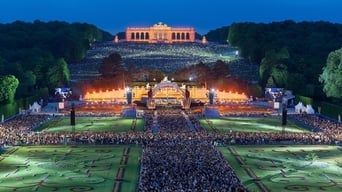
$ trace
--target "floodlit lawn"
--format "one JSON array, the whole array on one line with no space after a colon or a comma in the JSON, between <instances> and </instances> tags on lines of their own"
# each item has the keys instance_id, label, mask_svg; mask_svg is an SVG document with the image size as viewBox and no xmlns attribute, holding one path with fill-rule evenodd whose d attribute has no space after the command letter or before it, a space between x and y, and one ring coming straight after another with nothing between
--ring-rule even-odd
<instances>
[{"instance_id":1,"label":"floodlit lawn","mask_svg":"<svg viewBox=\"0 0 342 192\"><path fill-rule=\"evenodd\" d=\"M130 131L133 123L133 119L129 118L107 117L76 117L75 131L78 132L86 131L101 132L105 131L110 132L123 132ZM45 132L55 132L72 131L72 128L70 124L70 118L57 118L52 120L41 126L38 130L41 130ZM144 123L142 119L137 119L136 126L136 131L142 131Z\"/></svg>"},{"instance_id":2,"label":"floodlit lawn","mask_svg":"<svg viewBox=\"0 0 342 192\"><path fill-rule=\"evenodd\" d=\"M281 124L281 118L271 117L259 117L261 118L255 117L224 117L226 118L213 119L209 119L212 123L214 127L217 131L224 132L231 132L229 131L238 132L282 132L283 128ZM291 121L287 120L287 125L283 129L287 132L308 132L308 130L304 128L297 125ZM204 118L200 120L203 127L208 131L214 131Z\"/></svg>"},{"instance_id":3,"label":"floodlit lawn","mask_svg":"<svg viewBox=\"0 0 342 192\"><path fill-rule=\"evenodd\" d=\"M73 146L59 145L61 146L39 146L8 148L5 153L1 155L0 162L0 191L24 191L58 191L62 192L71 191L113 191L118 171L120 167L124 168L124 172L122 180L121 191L126 191L131 192L135 191L138 183L139 169L139 164L141 153L141 148L137 146L95 146L91 145ZM123 163L123 156L127 157L127 161ZM128 147L128 153L124 153Z\"/></svg>"},{"instance_id":4,"label":"floodlit lawn","mask_svg":"<svg viewBox=\"0 0 342 192\"><path fill-rule=\"evenodd\" d=\"M237 146L219 147L220 150L231 165L245 186L251 191L264 191L263 187L269 191L280 191L284 192L291 191L308 191L312 192L319 191L342 191L342 148L339 146L315 145L295 146L285 146L275 145L273 146Z\"/></svg>"}]
</instances>

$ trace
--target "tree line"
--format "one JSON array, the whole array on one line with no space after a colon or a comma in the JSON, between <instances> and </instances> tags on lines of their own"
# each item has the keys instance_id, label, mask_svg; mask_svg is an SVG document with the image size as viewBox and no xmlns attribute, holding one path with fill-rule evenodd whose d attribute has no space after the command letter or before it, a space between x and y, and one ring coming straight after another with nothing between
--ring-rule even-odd
<instances>
[{"instance_id":1,"label":"tree line","mask_svg":"<svg viewBox=\"0 0 342 192\"><path fill-rule=\"evenodd\" d=\"M230 45L238 48L240 56L247 58L260 64L259 77L259 84L263 87L283 87L294 91L295 93L319 99L325 99L324 91L327 96L333 96L327 93L327 89L323 89L327 82L322 80L324 79L319 77L323 73L322 68L326 68L328 55L332 52L341 48L342 42L342 25L323 21L315 22L296 22L289 20L280 22L264 23L253 23L251 22L237 23L211 31L207 35L207 40L223 41L227 41ZM226 39L222 39L222 34L227 34ZM333 95L336 98L342 98L342 95ZM328 76L325 72L323 75ZM211 37L218 37L216 39Z\"/></svg>"},{"instance_id":2,"label":"tree line","mask_svg":"<svg viewBox=\"0 0 342 192\"><path fill-rule=\"evenodd\" d=\"M91 44L100 41L112 39L112 35L97 28L96 26L84 23L70 23L59 21L44 22L37 20L33 22L27 22L17 21L7 24L0 24L0 83L2 87L0 90L0 103L10 102L15 97L20 98L30 96L34 94L35 90L40 89L46 89L52 92L55 87L68 86L70 75L67 64L81 60L85 55Z\"/></svg>"}]
</instances>

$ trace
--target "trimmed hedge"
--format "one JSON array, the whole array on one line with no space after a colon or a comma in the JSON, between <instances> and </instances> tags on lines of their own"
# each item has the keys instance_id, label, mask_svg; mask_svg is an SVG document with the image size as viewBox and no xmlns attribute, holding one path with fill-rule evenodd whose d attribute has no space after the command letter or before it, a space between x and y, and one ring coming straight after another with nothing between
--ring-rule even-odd
<instances>
[{"instance_id":1,"label":"trimmed hedge","mask_svg":"<svg viewBox=\"0 0 342 192\"><path fill-rule=\"evenodd\" d=\"M319 105L321 108L321 114L328 116L334 119L338 119L338 115L341 115L342 117L342 106L337 105L326 102L320 102L320 105Z\"/></svg>"},{"instance_id":2,"label":"trimmed hedge","mask_svg":"<svg viewBox=\"0 0 342 192\"><path fill-rule=\"evenodd\" d=\"M319 112L319 107L320 109L320 114L327 116L334 119L338 119L338 115L341 115L342 117L342 106L326 102L317 102L312 99L312 98L304 96L298 95L296 95L295 99L295 103L302 102L304 106L305 105L311 104L316 111L317 112Z\"/></svg>"},{"instance_id":3,"label":"trimmed hedge","mask_svg":"<svg viewBox=\"0 0 342 192\"><path fill-rule=\"evenodd\" d=\"M313 106L314 102L314 100L312 98L304 96L298 95L295 96L295 101L296 103L301 102L304 104L302 105L307 105L309 104Z\"/></svg>"}]
</instances>

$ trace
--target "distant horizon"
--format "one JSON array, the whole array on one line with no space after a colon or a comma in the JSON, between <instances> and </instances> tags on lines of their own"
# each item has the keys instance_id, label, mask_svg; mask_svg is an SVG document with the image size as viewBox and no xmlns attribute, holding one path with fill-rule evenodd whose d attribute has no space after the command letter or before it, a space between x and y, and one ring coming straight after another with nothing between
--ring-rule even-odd
<instances>
[{"instance_id":1,"label":"distant horizon","mask_svg":"<svg viewBox=\"0 0 342 192\"><path fill-rule=\"evenodd\" d=\"M55 21L64 21L70 23L76 22L92 24L103 30L108 32L114 35L125 30L129 26L150 26L160 21L174 27L181 26L193 26L198 34L206 34L211 30L230 25L235 22L248 22L263 23L278 22L286 20L292 20L296 22L307 21L324 21L334 23L342 23L342 16L341 12L342 0L252 0L188 0L186 1L182 0L164 1L146 0L144 1L136 0L114 1L104 0L39 0L0 0L0 23L11 23L17 20L28 22L32 22L37 19L44 22Z\"/></svg>"}]
</instances>

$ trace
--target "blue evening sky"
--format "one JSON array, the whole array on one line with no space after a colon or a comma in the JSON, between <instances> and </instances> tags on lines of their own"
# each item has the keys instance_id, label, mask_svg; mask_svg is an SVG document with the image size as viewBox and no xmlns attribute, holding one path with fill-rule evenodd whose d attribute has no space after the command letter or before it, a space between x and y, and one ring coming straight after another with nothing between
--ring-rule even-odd
<instances>
[{"instance_id":1,"label":"blue evening sky","mask_svg":"<svg viewBox=\"0 0 342 192\"><path fill-rule=\"evenodd\" d=\"M31 22L37 19L43 21L50 21L83 22L93 24L100 28L113 34L123 31L129 26L150 26L161 21L173 27L194 27L197 32L204 34L211 30L229 25L235 22L261 22L268 23L274 21L281 21L289 19L296 21L327 21L335 23L342 23L342 0L0 0L0 23L10 23L17 20Z\"/></svg>"}]
</instances>

